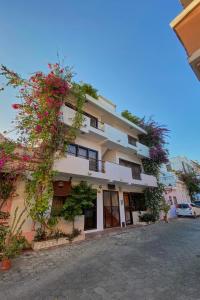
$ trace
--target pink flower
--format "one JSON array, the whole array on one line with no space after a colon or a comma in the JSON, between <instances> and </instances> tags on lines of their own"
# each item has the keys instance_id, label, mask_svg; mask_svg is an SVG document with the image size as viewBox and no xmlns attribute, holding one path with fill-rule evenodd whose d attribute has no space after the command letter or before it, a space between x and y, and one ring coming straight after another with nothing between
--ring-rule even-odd
<instances>
[{"instance_id":1,"label":"pink flower","mask_svg":"<svg viewBox=\"0 0 200 300\"><path fill-rule=\"evenodd\" d=\"M29 155L23 155L22 157L23 161L27 162L31 160L29 159L31 159Z\"/></svg>"},{"instance_id":2,"label":"pink flower","mask_svg":"<svg viewBox=\"0 0 200 300\"><path fill-rule=\"evenodd\" d=\"M37 125L35 128L35 130L38 134L39 133L42 131L42 126L41 125Z\"/></svg>"},{"instance_id":3,"label":"pink flower","mask_svg":"<svg viewBox=\"0 0 200 300\"><path fill-rule=\"evenodd\" d=\"M16 103L14 104L12 104L12 108L15 109L20 109L21 107L21 105Z\"/></svg>"}]
</instances>

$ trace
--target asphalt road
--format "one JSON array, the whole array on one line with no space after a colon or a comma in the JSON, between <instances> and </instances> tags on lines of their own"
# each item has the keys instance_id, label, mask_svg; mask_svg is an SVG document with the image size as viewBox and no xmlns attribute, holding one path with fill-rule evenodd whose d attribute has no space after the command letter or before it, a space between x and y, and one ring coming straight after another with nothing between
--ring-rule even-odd
<instances>
[{"instance_id":1,"label":"asphalt road","mask_svg":"<svg viewBox=\"0 0 200 300\"><path fill-rule=\"evenodd\" d=\"M179 219L168 224L160 223L140 228L131 229L123 233L106 236L97 240L87 241L79 245L67 246L37 253L27 253L16 259L13 263L13 268L7 273L0 272L0 300L20 299L33 300L60 300L64 299L73 300L99 300L103 299L144 300L200 300L200 219Z\"/></svg>"}]
</instances>

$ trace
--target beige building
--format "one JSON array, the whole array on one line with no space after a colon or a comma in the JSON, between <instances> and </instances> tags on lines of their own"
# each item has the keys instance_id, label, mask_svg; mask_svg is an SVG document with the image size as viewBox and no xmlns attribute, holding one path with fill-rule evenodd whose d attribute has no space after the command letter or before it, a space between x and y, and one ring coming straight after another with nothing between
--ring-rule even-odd
<instances>
[{"instance_id":1,"label":"beige building","mask_svg":"<svg viewBox=\"0 0 200 300\"><path fill-rule=\"evenodd\" d=\"M183 6L183 10L170 24L175 33L185 49L188 59L188 61L197 77L200 81L200 0L180 0Z\"/></svg>"},{"instance_id":2,"label":"beige building","mask_svg":"<svg viewBox=\"0 0 200 300\"><path fill-rule=\"evenodd\" d=\"M85 211L85 231L96 231L108 228L122 226L127 226L138 221L138 211L145 210L144 196L143 192L146 187L157 187L157 181L155 177L144 173L141 159L149 157L149 148L139 142L139 135L147 133L143 129L117 114L115 105L110 101L102 97L97 100L87 95L87 99L84 111L84 121L79 133L74 143L69 146L65 157L55 161L54 168L58 173L56 180L58 184L63 185L70 181L72 185L84 180L92 184L97 191L97 197L93 208ZM62 110L64 123L69 127L72 125L72 121L76 111L76 107L70 103L66 103ZM59 206L59 202L65 201L67 193L63 196L54 195L53 205Z\"/></svg>"},{"instance_id":3,"label":"beige building","mask_svg":"<svg viewBox=\"0 0 200 300\"><path fill-rule=\"evenodd\" d=\"M157 187L157 177L145 174L142 164L142 158L149 158L149 148L139 142L139 134L147 134L144 130L116 113L116 106L110 101L102 97L97 100L88 95L84 110L84 121L76 139L73 144L69 145L67 152L63 158L55 159L54 168L57 172L54 183L54 197L50 200L52 208L58 212L58 215L70 192L71 186L77 184L81 181L86 181L91 184L97 190L96 199L92 208L85 210L84 217L77 218L75 227L82 229L84 233L103 230L107 228L128 226L139 221L139 211L145 211L144 189L147 187ZM16 183L17 188L15 196L7 202L5 209L10 212L10 224L12 221L15 208L19 206L19 211L23 210L25 205L24 182L20 180ZM62 108L63 116L63 121L68 129L71 126L76 112L75 101L70 99L70 103L66 102ZM34 237L36 227L30 217L26 221L22 229L25 236L30 242ZM68 233L71 231L71 225L60 218L58 228Z\"/></svg>"}]
</instances>

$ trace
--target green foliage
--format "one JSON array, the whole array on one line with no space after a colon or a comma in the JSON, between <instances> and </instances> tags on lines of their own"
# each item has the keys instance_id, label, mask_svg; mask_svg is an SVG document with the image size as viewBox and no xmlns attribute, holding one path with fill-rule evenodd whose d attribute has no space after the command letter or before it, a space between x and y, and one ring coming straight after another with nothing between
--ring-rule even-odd
<instances>
[{"instance_id":1,"label":"green foliage","mask_svg":"<svg viewBox=\"0 0 200 300\"><path fill-rule=\"evenodd\" d=\"M43 227L40 227L36 229L36 233L34 239L34 241L38 241L37 242L41 241L46 240L47 234L44 229Z\"/></svg>"},{"instance_id":2,"label":"green foliage","mask_svg":"<svg viewBox=\"0 0 200 300\"><path fill-rule=\"evenodd\" d=\"M195 172L191 172L189 173L180 173L179 175L180 179L184 182L187 187L187 188L192 199L194 198L195 194L200 193L200 180L198 176L197 176Z\"/></svg>"},{"instance_id":3,"label":"green foliage","mask_svg":"<svg viewBox=\"0 0 200 300\"><path fill-rule=\"evenodd\" d=\"M27 246L27 242L25 238L21 235L21 229L26 219L22 219L25 210L18 214L18 207L15 209L13 221L10 227L3 226L0 226L0 248L1 256L4 258L12 258L20 254L21 250L25 247Z\"/></svg>"},{"instance_id":4,"label":"green foliage","mask_svg":"<svg viewBox=\"0 0 200 300\"><path fill-rule=\"evenodd\" d=\"M98 90L94 88L93 87L91 84L85 83L81 83L80 85L81 89L84 94L87 94L91 96L96 99L98 99Z\"/></svg>"},{"instance_id":5,"label":"green foliage","mask_svg":"<svg viewBox=\"0 0 200 300\"><path fill-rule=\"evenodd\" d=\"M11 194L14 190L13 179L12 181L9 177L9 173L8 175L1 176L0 181L0 200L7 200L10 196Z\"/></svg>"},{"instance_id":6,"label":"green foliage","mask_svg":"<svg viewBox=\"0 0 200 300\"><path fill-rule=\"evenodd\" d=\"M73 239L80 235L81 234L81 230L76 229L78 228L73 228L73 229L72 233L68 234L66 234L66 236L70 242L74 240Z\"/></svg>"},{"instance_id":7,"label":"green foliage","mask_svg":"<svg viewBox=\"0 0 200 300\"><path fill-rule=\"evenodd\" d=\"M141 124L142 120L138 117L137 116L132 114L132 113L127 110L124 110L121 114L122 116L131 122L139 126L141 126Z\"/></svg>"},{"instance_id":8,"label":"green foliage","mask_svg":"<svg viewBox=\"0 0 200 300\"><path fill-rule=\"evenodd\" d=\"M146 159L142 159L143 169L144 167L144 172L149 175L152 175L158 177L159 170L160 166L154 161L150 159L144 158Z\"/></svg>"},{"instance_id":9,"label":"green foliage","mask_svg":"<svg viewBox=\"0 0 200 300\"><path fill-rule=\"evenodd\" d=\"M93 189L91 185L84 181L81 181L80 184L76 185L77 186L72 187L71 194L67 199L67 200L63 207L62 214L65 220L72 221L73 223L73 228L74 226L74 221L75 217L83 214L84 209L88 208L93 206L93 202L96 198L96 190Z\"/></svg>"},{"instance_id":10,"label":"green foliage","mask_svg":"<svg viewBox=\"0 0 200 300\"><path fill-rule=\"evenodd\" d=\"M160 206L160 210L164 212L165 215L167 215L171 207L171 205L166 202L164 198L161 202Z\"/></svg>"},{"instance_id":11,"label":"green foliage","mask_svg":"<svg viewBox=\"0 0 200 300\"><path fill-rule=\"evenodd\" d=\"M145 203L147 208L150 209L151 213L152 213L156 220L159 219L160 206L162 201L163 201L163 195L164 187L162 184L158 183L158 187L152 188L146 188L144 192L145 196Z\"/></svg>"},{"instance_id":12,"label":"green foliage","mask_svg":"<svg viewBox=\"0 0 200 300\"><path fill-rule=\"evenodd\" d=\"M155 216L153 215L155 214L149 213L146 213L142 214L139 218L141 223L142 222L148 222L146 223L151 222L155 222L156 220Z\"/></svg>"}]
</instances>

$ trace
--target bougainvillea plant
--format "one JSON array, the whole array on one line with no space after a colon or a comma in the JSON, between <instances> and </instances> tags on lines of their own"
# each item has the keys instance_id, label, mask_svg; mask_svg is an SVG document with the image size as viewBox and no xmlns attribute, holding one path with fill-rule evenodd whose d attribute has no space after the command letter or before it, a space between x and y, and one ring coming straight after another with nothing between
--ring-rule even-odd
<instances>
[{"instance_id":1,"label":"bougainvillea plant","mask_svg":"<svg viewBox=\"0 0 200 300\"><path fill-rule=\"evenodd\" d=\"M67 67L63 68L58 64L49 64L49 73L37 72L27 79L23 79L16 73L1 65L1 73L7 80L7 84L19 89L19 93L18 97L21 101L12 105L13 109L17 110L16 125L19 136L18 142L22 144L25 149L29 149L31 153L31 158L27 155L20 159L21 164L28 159L29 171L31 171L29 178L26 183L26 206L33 220L41 222L43 224L47 224L47 219L49 207L53 196L53 188L52 184L54 176L53 165L55 153L60 152L64 152L66 145L75 139L78 130L81 126L83 121L82 109L85 102L85 86L73 82L71 70ZM75 97L77 110L71 129L67 129L62 120L62 115L61 108L70 95ZM5 152L0 161L2 168L7 161L8 156ZM25 164L25 171L28 164Z\"/></svg>"},{"instance_id":2,"label":"bougainvillea plant","mask_svg":"<svg viewBox=\"0 0 200 300\"><path fill-rule=\"evenodd\" d=\"M160 166L164 163L168 163L168 151L166 148L166 138L169 131L164 125L160 125L151 118L147 121L145 121L145 118L139 118L126 110L121 115L126 118L130 121L143 128L146 132L146 134L141 134L139 137L139 141L150 148L149 153L149 158L143 158L142 162L145 173L151 175L156 176L159 182L159 174ZM163 186L158 182L158 187L154 188L146 188L145 191L146 206L150 209L156 220L159 218L160 204L163 199L162 195L163 193Z\"/></svg>"}]
</instances>

